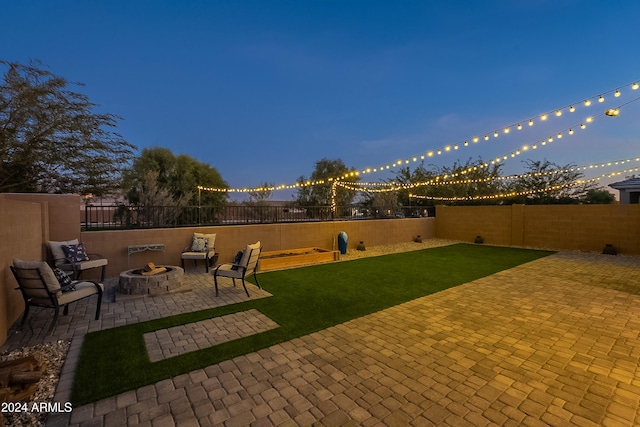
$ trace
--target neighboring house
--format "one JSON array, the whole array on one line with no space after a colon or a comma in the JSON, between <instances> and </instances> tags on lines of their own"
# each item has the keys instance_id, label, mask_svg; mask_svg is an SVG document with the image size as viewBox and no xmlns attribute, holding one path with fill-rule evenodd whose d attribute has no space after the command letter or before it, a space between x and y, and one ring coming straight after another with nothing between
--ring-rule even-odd
<instances>
[{"instance_id":1,"label":"neighboring house","mask_svg":"<svg viewBox=\"0 0 640 427\"><path fill-rule=\"evenodd\" d=\"M623 181L610 184L609 187L620 191L620 204L640 204L640 178L633 177L624 181Z\"/></svg>"}]
</instances>

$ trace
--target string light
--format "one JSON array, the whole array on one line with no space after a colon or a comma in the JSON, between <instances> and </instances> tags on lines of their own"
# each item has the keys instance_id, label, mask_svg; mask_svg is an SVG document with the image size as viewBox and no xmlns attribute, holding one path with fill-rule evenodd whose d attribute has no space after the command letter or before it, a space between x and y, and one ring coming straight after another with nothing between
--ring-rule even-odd
<instances>
[{"instance_id":1,"label":"string light","mask_svg":"<svg viewBox=\"0 0 640 427\"><path fill-rule=\"evenodd\" d=\"M536 122L533 120L537 118L543 121L548 119L549 114L554 113L556 117L562 116L562 110L567 107L570 112L576 112L575 102L563 107L551 110L551 113L545 113L538 115L540 116L533 117L527 120L530 127ZM603 101L606 94L611 93L615 94L615 92L621 93L620 90L626 87L630 87L635 90L634 87L635 85L637 90L637 81L608 91L602 92L598 95L583 99L584 106L590 106L592 103L592 99L597 99L601 102ZM504 133L508 135L509 131L513 126L520 131L523 127L521 123L515 122L517 123L503 127ZM480 140L478 136L472 138L472 142L476 143ZM483 139L488 142L489 138L489 134L485 133ZM494 131L493 134L496 139L499 135L498 131ZM438 154L442 154L444 148L437 150ZM469 145L461 142L461 144L466 147Z\"/></svg>"},{"instance_id":2,"label":"string light","mask_svg":"<svg viewBox=\"0 0 640 427\"><path fill-rule=\"evenodd\" d=\"M261 187L251 188L220 188L198 187L198 188L210 191L225 192L240 192L245 193L259 191L269 191L290 189L294 189L302 187L325 184L324 180L317 181L308 181L304 183L298 183L291 185L282 185L266 188ZM380 166L379 168L365 168L360 172L352 172L346 176L356 176L389 170L404 164L409 164L409 158L404 161L399 160L391 165ZM640 87L638 83L634 83L620 87L616 89L604 92L598 96L599 102L603 102L605 93L613 93L615 98L621 96L620 89L624 87L629 86L632 90L636 90ZM521 122L501 128L505 134L509 134L511 127L515 127L518 131L523 129ZM435 151L440 156L443 149L447 152L451 151L451 146L457 151L460 145L456 143ZM604 114L610 116L619 114L619 110L622 106L606 110ZM537 116L542 121L547 120L549 114L545 113ZM561 116L563 107L554 110L557 117ZM591 106L591 98L584 99L584 106ZM574 104L569 104L568 109L571 113L576 110ZM479 136L475 136L471 139L474 144L479 142ZM528 125L533 126L535 117L528 119ZM434 151L431 150L426 153L427 157L433 157ZM573 127L567 130L568 135L573 135ZM493 134L496 139L499 135L499 133L496 129ZM488 134L484 134L484 141L490 140ZM468 147L469 143L465 140L462 144L464 147ZM580 129L586 129L586 125L581 122ZM414 163L417 161L417 156L410 157ZM504 161L509 157L515 157L510 155L503 155ZM585 120L588 123L592 122L593 116ZM562 131L556 136L562 139ZM637 98L623 105L626 105L639 99ZM424 160L425 156L423 153L419 159ZM517 155L520 153L517 149L513 154ZM542 140L541 145L546 145L546 141ZM533 143L532 148L536 149L537 145ZM490 163L499 162L499 158ZM548 138L552 141L552 137Z\"/></svg>"}]
</instances>

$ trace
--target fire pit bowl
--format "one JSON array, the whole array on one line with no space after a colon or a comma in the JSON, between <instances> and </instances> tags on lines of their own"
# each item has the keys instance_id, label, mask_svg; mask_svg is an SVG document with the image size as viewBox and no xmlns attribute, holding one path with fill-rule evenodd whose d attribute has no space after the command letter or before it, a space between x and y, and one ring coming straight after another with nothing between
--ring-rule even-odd
<instances>
[{"instance_id":1,"label":"fire pit bowl","mask_svg":"<svg viewBox=\"0 0 640 427\"><path fill-rule=\"evenodd\" d=\"M164 265L156 267L163 267L167 270L159 274L151 275L143 275L143 268L133 269L122 272L119 279L118 292L127 295L159 295L176 291L182 286L183 282L184 271L181 267Z\"/></svg>"}]
</instances>

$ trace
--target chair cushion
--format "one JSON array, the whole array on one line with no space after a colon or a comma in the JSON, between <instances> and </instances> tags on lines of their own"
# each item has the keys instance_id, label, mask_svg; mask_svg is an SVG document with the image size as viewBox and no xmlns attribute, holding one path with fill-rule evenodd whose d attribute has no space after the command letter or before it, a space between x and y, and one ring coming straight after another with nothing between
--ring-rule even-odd
<instances>
[{"instance_id":1,"label":"chair cushion","mask_svg":"<svg viewBox=\"0 0 640 427\"><path fill-rule=\"evenodd\" d=\"M55 266L56 265L67 262L65 254L61 246L76 245L79 243L78 239L74 239L69 241L48 241L47 244L48 245L52 255Z\"/></svg>"},{"instance_id":2,"label":"chair cushion","mask_svg":"<svg viewBox=\"0 0 640 427\"><path fill-rule=\"evenodd\" d=\"M64 252L66 260L71 263L74 264L90 260L83 243L77 243L79 244L63 245L62 248Z\"/></svg>"},{"instance_id":3,"label":"chair cushion","mask_svg":"<svg viewBox=\"0 0 640 427\"><path fill-rule=\"evenodd\" d=\"M233 264L222 264L215 270L213 274L217 276L223 277L236 278L241 279L243 276L243 271L240 269L233 269Z\"/></svg>"},{"instance_id":4,"label":"chair cushion","mask_svg":"<svg viewBox=\"0 0 640 427\"><path fill-rule=\"evenodd\" d=\"M108 265L108 259L104 258L100 258L98 259L90 259L86 261L84 261L78 264L76 264L76 269L79 270L85 270L104 266Z\"/></svg>"},{"instance_id":5,"label":"chair cushion","mask_svg":"<svg viewBox=\"0 0 640 427\"><path fill-rule=\"evenodd\" d=\"M14 259L13 262L14 267L18 268L27 269L38 269L45 282L46 285L49 291L52 292L60 291L61 286L56 276L51 268L46 262L38 261L25 261L18 259Z\"/></svg>"},{"instance_id":6,"label":"chair cushion","mask_svg":"<svg viewBox=\"0 0 640 427\"><path fill-rule=\"evenodd\" d=\"M191 259L202 260L207 259L208 252L184 252L180 255L182 259Z\"/></svg>"},{"instance_id":7,"label":"chair cushion","mask_svg":"<svg viewBox=\"0 0 640 427\"><path fill-rule=\"evenodd\" d=\"M73 291L64 293L60 296L58 300L61 305L65 304L87 297L98 293L98 289L97 289L95 284L91 282L79 282L74 286L77 288ZM99 283L98 285L103 291L104 289L103 284Z\"/></svg>"},{"instance_id":8,"label":"chair cushion","mask_svg":"<svg viewBox=\"0 0 640 427\"><path fill-rule=\"evenodd\" d=\"M246 266L249 260L248 259L252 250L256 250L260 249L261 245L260 241L256 242L257 243L247 245L247 247L245 248L243 256L239 264L245 266Z\"/></svg>"}]
</instances>

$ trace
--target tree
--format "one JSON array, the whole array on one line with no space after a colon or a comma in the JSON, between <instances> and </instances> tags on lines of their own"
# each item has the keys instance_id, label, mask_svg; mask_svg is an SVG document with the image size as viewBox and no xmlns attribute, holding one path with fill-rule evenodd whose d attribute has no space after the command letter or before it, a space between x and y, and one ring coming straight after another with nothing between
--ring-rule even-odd
<instances>
[{"instance_id":1,"label":"tree","mask_svg":"<svg viewBox=\"0 0 640 427\"><path fill-rule=\"evenodd\" d=\"M615 196L607 190L602 188L592 189L588 190L582 202L586 204L611 204L615 202Z\"/></svg>"},{"instance_id":2,"label":"tree","mask_svg":"<svg viewBox=\"0 0 640 427\"><path fill-rule=\"evenodd\" d=\"M585 181L579 181L585 176L572 164L561 166L547 160L541 161L526 160L527 172L510 184L509 190L515 192L526 193L510 199L510 203L533 204L567 204L578 203L587 196L588 191L596 188L596 183Z\"/></svg>"},{"instance_id":3,"label":"tree","mask_svg":"<svg viewBox=\"0 0 640 427\"><path fill-rule=\"evenodd\" d=\"M176 203L182 199L186 204L208 206L220 206L226 201L227 193L223 191L209 191L208 188L224 189L229 187L216 169L205 163L200 162L190 156L182 154L177 156L169 149L161 147L144 148L142 152L135 160L130 170L125 173L123 179L123 187L127 192L126 196L131 204L141 204L149 201L141 191L147 187L139 185L148 178L148 172L156 172L156 183L159 188L164 190L171 196L171 200ZM204 187L204 190L199 190L198 186Z\"/></svg>"},{"instance_id":4,"label":"tree","mask_svg":"<svg viewBox=\"0 0 640 427\"><path fill-rule=\"evenodd\" d=\"M170 226L175 225L182 211L183 207L187 206L187 199L183 196L176 198L170 194L168 190L159 186L158 182L159 172L151 170L146 172L142 180L137 182L137 186L136 191L140 198L139 203L140 209L137 210L138 215L136 219L131 221L137 223L144 223L150 226Z\"/></svg>"},{"instance_id":5,"label":"tree","mask_svg":"<svg viewBox=\"0 0 640 427\"><path fill-rule=\"evenodd\" d=\"M271 197L272 193L271 189L275 187L274 183L264 182L260 188L248 193L248 199L242 203L248 208L245 212L248 219L262 223L267 222L272 222L277 220L277 210L270 207L268 201Z\"/></svg>"},{"instance_id":6,"label":"tree","mask_svg":"<svg viewBox=\"0 0 640 427\"><path fill-rule=\"evenodd\" d=\"M335 179L339 179L343 182L357 182L359 177L355 170L347 168L343 161L339 159L332 160L324 158L315 163L315 167L309 179L302 176L296 180L300 186L297 192L297 202L302 206L327 206L331 205L332 199L332 189ZM355 196L355 192L339 186L335 186L335 202L337 206L346 206L352 204L353 200ZM313 185L304 185L309 182L313 183Z\"/></svg>"},{"instance_id":7,"label":"tree","mask_svg":"<svg viewBox=\"0 0 640 427\"><path fill-rule=\"evenodd\" d=\"M133 157L136 147L126 141L114 131L119 116L94 112L97 105L89 101L88 96L72 91L69 87L73 84L43 68L40 62L33 61L26 65L0 60L0 66L8 67L0 88L0 192L34 192L92 194L99 197L109 194L118 188L122 171Z\"/></svg>"},{"instance_id":8,"label":"tree","mask_svg":"<svg viewBox=\"0 0 640 427\"><path fill-rule=\"evenodd\" d=\"M255 190L248 193L248 199L246 204L251 205L257 206L266 205L268 200L272 197L272 190L275 186L275 184L267 182L264 182L260 188Z\"/></svg>"},{"instance_id":9,"label":"tree","mask_svg":"<svg viewBox=\"0 0 640 427\"><path fill-rule=\"evenodd\" d=\"M399 200L403 205L430 206L438 204L487 204L496 203L498 199L478 199L482 196L491 196L501 193L502 185L499 180L500 176L501 164L488 165L481 159L474 161L470 159L464 164L457 161L451 166L434 167L429 171L422 164L412 171L407 167L402 168L397 172L395 181L411 189L399 190ZM426 197L409 200L409 194Z\"/></svg>"}]
</instances>

